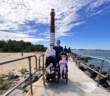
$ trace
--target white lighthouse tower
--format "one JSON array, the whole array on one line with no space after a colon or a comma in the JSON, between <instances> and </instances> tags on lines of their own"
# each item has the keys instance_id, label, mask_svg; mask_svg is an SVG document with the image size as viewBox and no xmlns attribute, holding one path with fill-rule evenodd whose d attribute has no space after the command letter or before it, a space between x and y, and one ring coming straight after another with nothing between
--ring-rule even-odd
<instances>
[{"instance_id":1,"label":"white lighthouse tower","mask_svg":"<svg viewBox=\"0 0 110 96\"><path fill-rule=\"evenodd\" d=\"M54 9L51 9L51 14L50 12L51 20L50 24L51 22L50 27L50 43L56 44L55 43L55 23L54 18L55 14Z\"/></svg>"}]
</instances>

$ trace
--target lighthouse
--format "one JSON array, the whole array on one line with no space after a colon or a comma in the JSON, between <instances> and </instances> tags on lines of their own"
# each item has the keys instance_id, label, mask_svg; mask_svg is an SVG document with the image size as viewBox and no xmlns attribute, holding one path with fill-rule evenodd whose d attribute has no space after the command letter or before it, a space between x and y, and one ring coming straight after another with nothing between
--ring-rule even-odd
<instances>
[{"instance_id":1,"label":"lighthouse","mask_svg":"<svg viewBox=\"0 0 110 96\"><path fill-rule=\"evenodd\" d=\"M54 18L55 14L54 9L51 9L51 13L50 14L51 18L50 27L50 43L56 44L55 43L55 25Z\"/></svg>"}]
</instances>

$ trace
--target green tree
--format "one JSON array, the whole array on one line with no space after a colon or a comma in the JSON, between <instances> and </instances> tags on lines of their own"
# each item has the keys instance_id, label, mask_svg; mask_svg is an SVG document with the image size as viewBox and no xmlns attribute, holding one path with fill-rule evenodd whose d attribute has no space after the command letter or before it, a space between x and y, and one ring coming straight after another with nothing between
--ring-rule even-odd
<instances>
[{"instance_id":1,"label":"green tree","mask_svg":"<svg viewBox=\"0 0 110 96\"><path fill-rule=\"evenodd\" d=\"M8 51L8 46L6 42L3 46L3 51L6 52Z\"/></svg>"}]
</instances>

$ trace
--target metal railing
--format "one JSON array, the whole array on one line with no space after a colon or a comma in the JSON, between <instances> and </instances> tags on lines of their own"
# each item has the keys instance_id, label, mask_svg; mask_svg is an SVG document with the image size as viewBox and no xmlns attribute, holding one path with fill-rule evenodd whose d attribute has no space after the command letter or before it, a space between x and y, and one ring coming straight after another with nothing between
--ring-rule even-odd
<instances>
[{"instance_id":1,"label":"metal railing","mask_svg":"<svg viewBox=\"0 0 110 96\"><path fill-rule=\"evenodd\" d=\"M28 79L30 78L30 82L31 94L33 94L32 87L32 77L37 71L37 56L35 55L32 55L24 57L11 60L0 62L0 66L1 65L12 62L24 59L27 59L28 57L29 63L29 76L21 82L14 87L3 95L3 96L7 96L19 86L23 83ZM35 57L35 62L36 70L32 75L31 70L31 57ZM40 66L40 62L39 65ZM40 71L40 67L39 68ZM37 75L39 75L38 73Z\"/></svg>"},{"instance_id":2,"label":"metal railing","mask_svg":"<svg viewBox=\"0 0 110 96\"><path fill-rule=\"evenodd\" d=\"M100 76L104 77L104 78L107 78L109 76L109 72L110 72L110 60L102 59L102 58L96 58L97 57L87 56L88 55L76 54L76 53L71 53L71 56L75 62L76 64L75 66L77 65L78 66L78 70L80 66L80 63L88 68L98 74L98 82L97 82L97 85L99 87L99 83L100 83ZM101 60L101 66L100 66L100 69L99 72L80 62L80 58L81 58L81 56L89 57L94 59ZM109 66L106 77L105 75L101 74L102 71L103 63L104 61L107 61L109 63ZM77 55L75 56L75 55ZM77 65L77 64L79 64ZM79 66L78 66L79 65Z\"/></svg>"},{"instance_id":3,"label":"metal railing","mask_svg":"<svg viewBox=\"0 0 110 96\"><path fill-rule=\"evenodd\" d=\"M44 81L44 58L45 54L43 54L39 56L39 65L40 65L40 58L42 57L43 58L42 67L40 70L40 67L39 68L40 71L41 69L43 72L43 79ZM42 70L42 69L43 69L43 70Z\"/></svg>"}]
</instances>

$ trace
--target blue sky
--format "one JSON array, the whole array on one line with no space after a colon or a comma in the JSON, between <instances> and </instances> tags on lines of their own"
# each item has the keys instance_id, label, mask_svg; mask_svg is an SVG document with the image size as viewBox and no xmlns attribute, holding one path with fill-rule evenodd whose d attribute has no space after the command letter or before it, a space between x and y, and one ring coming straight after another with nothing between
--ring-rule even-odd
<instances>
[{"instance_id":1,"label":"blue sky","mask_svg":"<svg viewBox=\"0 0 110 96\"><path fill-rule=\"evenodd\" d=\"M60 39L61 41L61 46L65 46L70 47L73 49L103 49L110 50L110 0L0 0L0 40L10 40L8 39L17 40L22 40L26 41L31 42L34 44L43 44L43 45L48 47L49 43L50 29L50 12L53 7L55 10L55 32L56 40Z\"/></svg>"}]
</instances>

